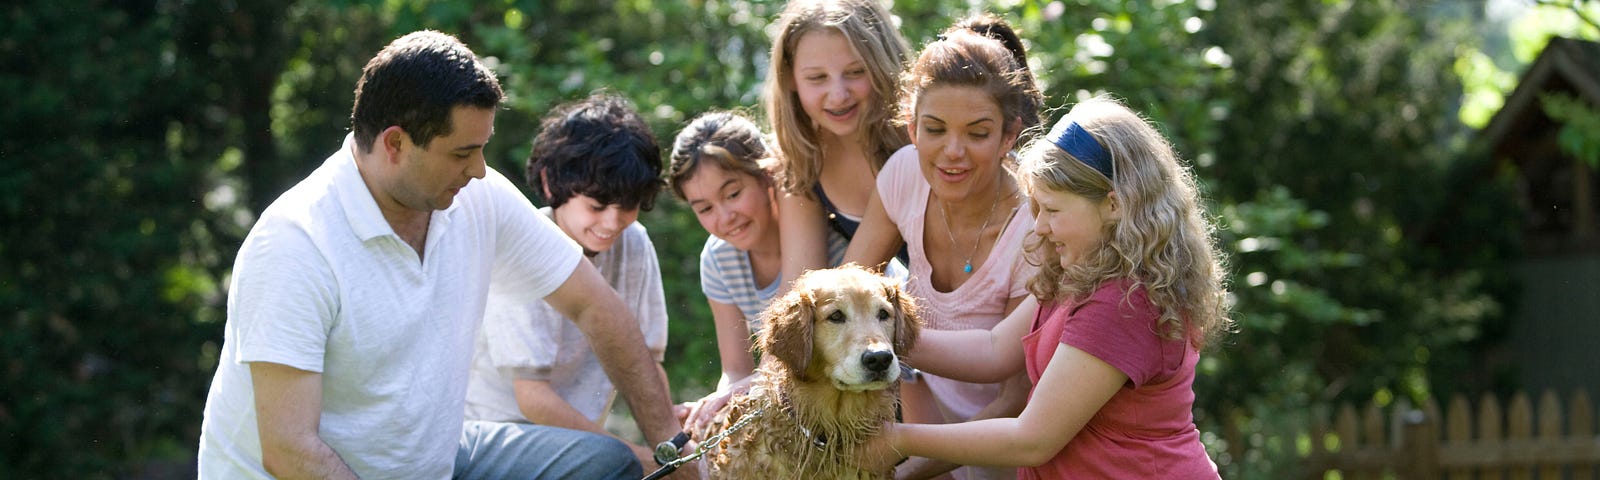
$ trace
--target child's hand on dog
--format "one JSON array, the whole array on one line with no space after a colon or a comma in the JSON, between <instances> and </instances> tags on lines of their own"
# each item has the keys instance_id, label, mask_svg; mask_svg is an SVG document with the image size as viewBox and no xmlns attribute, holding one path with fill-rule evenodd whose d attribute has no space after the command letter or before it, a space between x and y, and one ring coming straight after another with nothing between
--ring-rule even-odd
<instances>
[{"instance_id":1,"label":"child's hand on dog","mask_svg":"<svg viewBox=\"0 0 1600 480\"><path fill-rule=\"evenodd\" d=\"M894 445L898 437L897 428L899 424L892 422L887 422L881 428L878 435L872 436L858 448L855 458L858 467L865 471L872 472L879 472L892 470L894 466L904 461L906 457L900 454Z\"/></svg>"},{"instance_id":2,"label":"child's hand on dog","mask_svg":"<svg viewBox=\"0 0 1600 480\"><path fill-rule=\"evenodd\" d=\"M699 400L694 402L684 422L684 431L699 432L709 435L716 432L709 432L716 414L727 404L731 396L731 392L724 390L714 392Z\"/></svg>"},{"instance_id":3,"label":"child's hand on dog","mask_svg":"<svg viewBox=\"0 0 1600 480\"><path fill-rule=\"evenodd\" d=\"M714 392L695 402L689 402L682 405L690 406L686 419L680 418L685 430L691 432L701 432L707 435L717 433L708 431L717 415L733 397L744 394L748 391L754 375L728 385L725 389Z\"/></svg>"},{"instance_id":4,"label":"child's hand on dog","mask_svg":"<svg viewBox=\"0 0 1600 480\"><path fill-rule=\"evenodd\" d=\"M695 408L697 408L700 402L698 401L691 402L686 402L674 405L672 409L675 418L681 426L687 426L687 422Z\"/></svg>"}]
</instances>

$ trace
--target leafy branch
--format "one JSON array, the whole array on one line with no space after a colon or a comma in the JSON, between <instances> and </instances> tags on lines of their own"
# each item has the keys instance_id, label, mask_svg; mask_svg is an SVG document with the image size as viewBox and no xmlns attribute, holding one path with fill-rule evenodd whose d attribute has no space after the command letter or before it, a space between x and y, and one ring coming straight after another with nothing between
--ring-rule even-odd
<instances>
[{"instance_id":1,"label":"leafy branch","mask_svg":"<svg viewBox=\"0 0 1600 480\"><path fill-rule=\"evenodd\" d=\"M1540 96L1541 105L1544 111L1551 119L1561 122L1563 126L1558 134L1558 144L1562 150L1588 163L1590 167L1600 169L1600 111L1573 95L1565 93L1548 93Z\"/></svg>"},{"instance_id":2,"label":"leafy branch","mask_svg":"<svg viewBox=\"0 0 1600 480\"><path fill-rule=\"evenodd\" d=\"M1543 0L1536 0L1536 5L1547 6L1570 9L1578 18L1596 30L1600 30L1600 21L1590 14L1586 6L1593 3L1585 0L1567 0L1563 1Z\"/></svg>"}]
</instances>

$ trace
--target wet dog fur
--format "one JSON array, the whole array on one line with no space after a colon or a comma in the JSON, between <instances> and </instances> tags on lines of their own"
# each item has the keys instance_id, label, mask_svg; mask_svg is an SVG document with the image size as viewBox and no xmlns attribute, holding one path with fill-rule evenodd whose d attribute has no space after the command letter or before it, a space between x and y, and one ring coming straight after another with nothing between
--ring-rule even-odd
<instances>
[{"instance_id":1,"label":"wet dog fur","mask_svg":"<svg viewBox=\"0 0 1600 480\"><path fill-rule=\"evenodd\" d=\"M757 415L749 424L710 446L703 469L714 479L869 479L892 478L892 471L872 472L860 471L851 457L862 443L876 434L884 423L894 420L898 399L899 359L915 342L921 326L913 301L896 282L852 264L840 267L806 272L784 296L774 300L762 314L763 328L754 347L764 353L759 379L747 394L733 399L717 415L708 432L690 432L700 442L749 415Z\"/></svg>"}]
</instances>

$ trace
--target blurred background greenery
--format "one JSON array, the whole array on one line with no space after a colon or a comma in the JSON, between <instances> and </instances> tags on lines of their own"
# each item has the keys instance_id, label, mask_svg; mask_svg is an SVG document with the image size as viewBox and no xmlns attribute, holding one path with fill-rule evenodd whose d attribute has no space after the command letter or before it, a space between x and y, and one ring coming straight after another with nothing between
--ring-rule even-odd
<instances>
[{"instance_id":1,"label":"blurred background greenery","mask_svg":"<svg viewBox=\"0 0 1600 480\"><path fill-rule=\"evenodd\" d=\"M665 146L688 119L711 108L755 108L767 63L768 29L782 2L741 0L242 1L144 0L19 0L0 7L0 231L0 478L110 478L191 474L201 409L220 348L228 274L234 253L257 212L324 159L346 133L354 84L366 59L397 35L424 27L456 34L494 65L510 98L488 151L491 165L517 180L539 117L552 106L606 87L636 101ZM1516 388L1514 372L1483 359L1504 331L1518 288L1507 269L1518 254L1516 213L1507 179L1487 168L1490 157L1473 138L1551 33L1595 39L1594 2L1276 0L1272 1L1100 0L896 1L893 8L909 41L918 47L957 18L980 10L1001 14L1018 26L1053 109L1100 90L1115 93L1159 123L1200 175L1228 252L1240 331L1204 358L1195 415L1226 478L1282 478L1293 473L1305 440L1293 434L1333 401L1387 401ZM715 338L695 269L705 234L682 204L666 198L640 219L657 243L672 317L668 368L677 401L698 398L717 378Z\"/></svg>"}]
</instances>

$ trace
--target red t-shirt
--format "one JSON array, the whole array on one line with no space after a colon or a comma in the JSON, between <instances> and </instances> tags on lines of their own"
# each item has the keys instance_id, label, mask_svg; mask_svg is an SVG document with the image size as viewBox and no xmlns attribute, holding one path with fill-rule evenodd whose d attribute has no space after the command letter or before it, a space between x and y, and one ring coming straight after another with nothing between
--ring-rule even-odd
<instances>
[{"instance_id":1,"label":"red t-shirt","mask_svg":"<svg viewBox=\"0 0 1600 480\"><path fill-rule=\"evenodd\" d=\"M1156 333L1159 310L1150 302L1142 286L1123 298L1131 281L1103 283L1087 300L1071 303L1054 302L1040 306L1031 331L1023 340L1026 367L1030 380L1036 385L1060 344L1073 346L1115 367L1130 379L1056 456L1041 466L1019 468L1019 479L1120 479L1143 478L1182 479L1219 479L1216 467L1206 454L1193 421L1193 382L1199 353L1189 341L1167 340Z\"/></svg>"}]
</instances>

